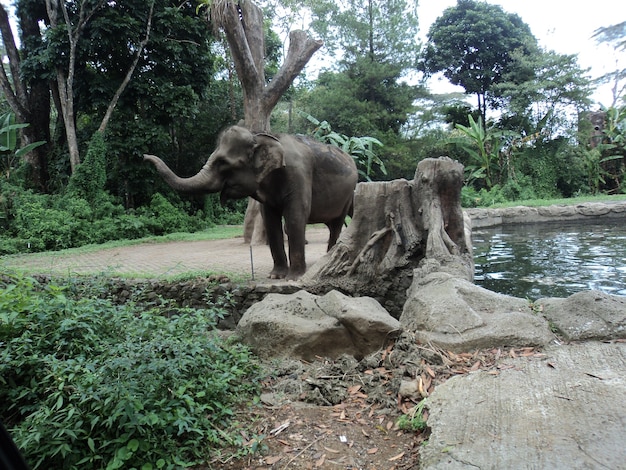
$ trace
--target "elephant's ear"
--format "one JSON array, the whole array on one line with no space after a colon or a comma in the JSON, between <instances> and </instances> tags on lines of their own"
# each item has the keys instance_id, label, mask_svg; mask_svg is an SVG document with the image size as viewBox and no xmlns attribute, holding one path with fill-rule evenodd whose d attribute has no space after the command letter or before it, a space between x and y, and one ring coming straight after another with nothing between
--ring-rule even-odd
<instances>
[{"instance_id":1,"label":"elephant's ear","mask_svg":"<svg viewBox=\"0 0 626 470\"><path fill-rule=\"evenodd\" d=\"M284 148L278 139L272 135L260 133L255 135L255 145L253 157L253 163L257 182L261 182L270 172L285 166L284 159Z\"/></svg>"}]
</instances>

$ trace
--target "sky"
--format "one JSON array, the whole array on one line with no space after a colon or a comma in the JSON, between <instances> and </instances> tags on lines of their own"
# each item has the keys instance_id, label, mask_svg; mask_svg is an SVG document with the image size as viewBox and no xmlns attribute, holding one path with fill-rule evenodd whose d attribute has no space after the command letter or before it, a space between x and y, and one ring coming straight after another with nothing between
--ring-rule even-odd
<instances>
[{"instance_id":1,"label":"sky","mask_svg":"<svg viewBox=\"0 0 626 470\"><path fill-rule=\"evenodd\" d=\"M578 54L579 65L583 68L590 68L590 77L595 78L618 68L616 61L620 58L619 67L626 68L626 51L618 55L609 45L599 45L591 37L596 29L620 23L626 20L626 3L622 0L593 0L583 3L570 0L488 0L488 3L501 6L505 12L517 14L530 28L542 48L564 54ZM420 34L424 42L431 24L442 14L445 9L457 5L456 0L419 0L418 15L420 26ZM598 89L591 98L596 102L609 107L612 103L612 96L609 85ZM464 89L454 87L444 79L441 81L431 81L430 86L434 92L441 92Z\"/></svg>"}]
</instances>

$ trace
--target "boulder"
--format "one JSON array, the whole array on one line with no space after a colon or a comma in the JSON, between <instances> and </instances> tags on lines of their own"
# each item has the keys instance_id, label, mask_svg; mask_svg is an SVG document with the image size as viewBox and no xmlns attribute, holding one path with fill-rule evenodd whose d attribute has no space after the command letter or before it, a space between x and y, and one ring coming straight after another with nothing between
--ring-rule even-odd
<instances>
[{"instance_id":1,"label":"boulder","mask_svg":"<svg viewBox=\"0 0 626 470\"><path fill-rule=\"evenodd\" d=\"M400 332L400 323L395 319L374 299L367 297L352 298L333 290L322 297L302 291L291 294L269 294L261 301L250 307L243 315L237 327L237 335L262 358L283 357L295 358L310 361L320 357L336 358L344 354L360 359L384 346L386 342Z\"/></svg>"},{"instance_id":2,"label":"boulder","mask_svg":"<svg viewBox=\"0 0 626 470\"><path fill-rule=\"evenodd\" d=\"M543 314L556 328L566 340L606 340L626 338L626 298L594 290L589 290L576 293L566 298L547 298L539 299L535 303L543 309Z\"/></svg>"},{"instance_id":3,"label":"boulder","mask_svg":"<svg viewBox=\"0 0 626 470\"><path fill-rule=\"evenodd\" d=\"M422 277L416 276L410 289L400 320L403 329L414 332L418 340L424 343L430 343L451 351L466 351L480 348L542 346L547 345L554 337L546 320L532 310L528 301L522 299L496 293L475 285L469 281L444 272L434 272Z\"/></svg>"}]
</instances>

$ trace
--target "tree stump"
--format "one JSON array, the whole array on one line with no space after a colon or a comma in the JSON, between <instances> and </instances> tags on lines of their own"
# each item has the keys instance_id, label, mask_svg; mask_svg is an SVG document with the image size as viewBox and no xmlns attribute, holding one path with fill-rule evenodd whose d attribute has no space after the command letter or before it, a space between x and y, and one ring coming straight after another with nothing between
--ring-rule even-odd
<instances>
[{"instance_id":1,"label":"tree stump","mask_svg":"<svg viewBox=\"0 0 626 470\"><path fill-rule=\"evenodd\" d=\"M419 163L413 181L401 179L387 182L359 183L356 188L353 219L333 249L308 270L303 279L307 290L321 292L336 289L348 294L373 296L396 318L400 316L407 290L415 276L421 276L434 271L445 271L469 280L473 281L473 262L470 237L470 220L464 218L460 202L460 193L463 181L463 165L447 157L425 159Z\"/></svg>"},{"instance_id":2,"label":"tree stump","mask_svg":"<svg viewBox=\"0 0 626 470\"><path fill-rule=\"evenodd\" d=\"M244 243L249 244L254 246L267 244L267 239L265 231L265 227L261 211L261 203L251 198L249 198L244 220L244 235L243 233Z\"/></svg>"}]
</instances>

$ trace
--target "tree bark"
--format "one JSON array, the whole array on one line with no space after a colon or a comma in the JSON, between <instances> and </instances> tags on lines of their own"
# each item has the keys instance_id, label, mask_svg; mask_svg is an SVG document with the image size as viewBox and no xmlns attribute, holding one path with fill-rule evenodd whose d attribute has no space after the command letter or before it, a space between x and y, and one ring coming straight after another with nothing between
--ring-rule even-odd
<instances>
[{"instance_id":1,"label":"tree bark","mask_svg":"<svg viewBox=\"0 0 626 470\"><path fill-rule=\"evenodd\" d=\"M464 218L460 203L460 191L463 180L463 165L446 157L424 159L419 163L413 181L400 179L388 182L360 183L356 187L353 218L334 248L304 274L303 282L309 287L320 292L336 289L354 295L365 295L375 297L384 305L402 305L396 300L404 298L414 276L435 270L444 270L462 278L473 279L473 263L471 248L469 221ZM402 312L389 311L395 316ZM393 303L384 299L394 299Z\"/></svg>"},{"instance_id":2,"label":"tree bark","mask_svg":"<svg viewBox=\"0 0 626 470\"><path fill-rule=\"evenodd\" d=\"M251 1L237 3L228 1L223 6L220 19L243 91L244 105L244 120L247 127L253 131L266 132L270 131L269 117L277 102L313 55L323 45L322 41L314 40L308 33L298 30L291 32L289 36L290 45L284 63L270 83L266 86L264 73L265 57L263 19L262 10Z\"/></svg>"},{"instance_id":3,"label":"tree bark","mask_svg":"<svg viewBox=\"0 0 626 470\"><path fill-rule=\"evenodd\" d=\"M8 103L16 117L16 122L30 125L20 131L23 146L40 141L47 143L24 155L24 159L32 170L31 179L32 186L44 192L46 192L49 178L47 162L47 156L50 146L50 96L48 83L43 81L34 81L29 85L22 80L20 73L22 59L17 48L7 13L4 7L0 4L0 31L7 55L9 59L10 79L6 74L4 67L0 68L0 86ZM39 26L36 19L27 15L20 15L20 26L22 34L22 42L41 40Z\"/></svg>"}]
</instances>

